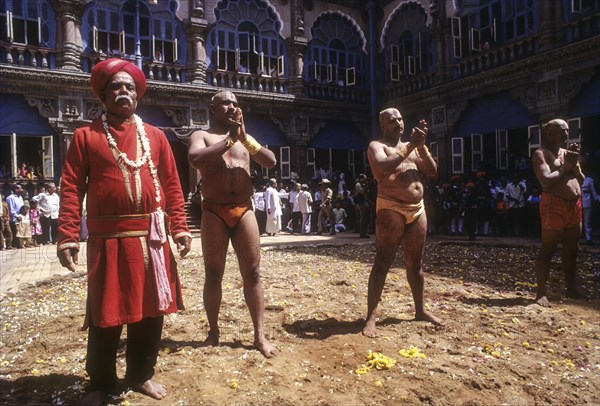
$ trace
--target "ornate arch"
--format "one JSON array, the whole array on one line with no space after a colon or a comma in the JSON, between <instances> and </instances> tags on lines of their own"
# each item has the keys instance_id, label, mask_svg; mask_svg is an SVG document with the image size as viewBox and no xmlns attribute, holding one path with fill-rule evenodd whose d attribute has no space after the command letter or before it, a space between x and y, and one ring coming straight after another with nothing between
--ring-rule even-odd
<instances>
[{"instance_id":1,"label":"ornate arch","mask_svg":"<svg viewBox=\"0 0 600 406\"><path fill-rule=\"evenodd\" d=\"M326 11L317 17L311 28L312 38L311 43L327 47L329 42L333 39L340 39L346 45L348 50L357 49L366 54L367 42L364 33L356 21L349 16L339 11ZM346 24L349 24L352 29L350 33L344 29Z\"/></svg>"},{"instance_id":2,"label":"ornate arch","mask_svg":"<svg viewBox=\"0 0 600 406\"><path fill-rule=\"evenodd\" d=\"M427 21L427 12L419 2L412 0L402 1L390 14L384 26L380 39L380 51L386 48L386 42L388 35L394 33L394 29L400 29L395 27L401 27L403 31L408 30L413 32L422 30ZM405 21L400 21L400 23L396 24L397 20L402 18L405 11L406 13Z\"/></svg>"},{"instance_id":3,"label":"ornate arch","mask_svg":"<svg viewBox=\"0 0 600 406\"><path fill-rule=\"evenodd\" d=\"M280 36L283 28L283 22L280 15L268 0L220 0L217 4L214 10L215 16L218 23L229 25L231 29L237 28L237 24L242 21L251 21L258 27L260 32L266 32L273 31Z\"/></svg>"}]
</instances>

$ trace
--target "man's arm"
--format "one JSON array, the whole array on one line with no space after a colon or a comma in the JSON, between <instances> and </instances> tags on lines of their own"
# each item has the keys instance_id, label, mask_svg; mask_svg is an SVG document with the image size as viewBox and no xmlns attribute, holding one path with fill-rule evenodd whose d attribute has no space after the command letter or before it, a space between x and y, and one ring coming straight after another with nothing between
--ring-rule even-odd
<instances>
[{"instance_id":1,"label":"man's arm","mask_svg":"<svg viewBox=\"0 0 600 406\"><path fill-rule=\"evenodd\" d=\"M190 142L188 152L188 158L190 162L196 169L200 169L202 172L202 165L215 160L216 159L221 156L232 147L235 141L228 137L223 140L209 146L207 146L205 139L206 132L202 130L197 130L190 137Z\"/></svg>"},{"instance_id":2,"label":"man's arm","mask_svg":"<svg viewBox=\"0 0 600 406\"><path fill-rule=\"evenodd\" d=\"M395 148L388 147L384 144L378 141L374 141L369 144L368 151L368 158L371 165L374 166L385 176L393 174L401 163L410 155L415 148L415 147L412 143L403 144L401 148L397 148L393 153L387 154Z\"/></svg>"},{"instance_id":3,"label":"man's arm","mask_svg":"<svg viewBox=\"0 0 600 406\"><path fill-rule=\"evenodd\" d=\"M564 175L572 170L574 165L568 162L566 162L556 170L552 171L545 159L543 152L539 150L536 150L532 158L532 165L537 178L543 189L548 189L562 181Z\"/></svg>"}]
</instances>

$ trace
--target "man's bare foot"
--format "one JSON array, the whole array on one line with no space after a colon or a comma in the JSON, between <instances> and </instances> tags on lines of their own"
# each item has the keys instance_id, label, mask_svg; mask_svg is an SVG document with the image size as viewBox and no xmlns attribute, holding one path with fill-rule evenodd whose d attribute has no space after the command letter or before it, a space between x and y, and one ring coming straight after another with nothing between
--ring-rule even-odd
<instances>
[{"instance_id":1,"label":"man's bare foot","mask_svg":"<svg viewBox=\"0 0 600 406\"><path fill-rule=\"evenodd\" d=\"M540 297L536 297L536 303L541 306L544 307L551 307L550 303L546 295Z\"/></svg>"},{"instance_id":2,"label":"man's bare foot","mask_svg":"<svg viewBox=\"0 0 600 406\"><path fill-rule=\"evenodd\" d=\"M368 320L365 324L365 326L362 331L362 334L368 337L373 338L377 337L376 326L376 324L374 320L372 321Z\"/></svg>"},{"instance_id":3,"label":"man's bare foot","mask_svg":"<svg viewBox=\"0 0 600 406\"><path fill-rule=\"evenodd\" d=\"M437 326L443 326L444 324L442 320L433 315L427 311L424 310L423 312L415 314L415 321L426 321L431 323Z\"/></svg>"},{"instance_id":4,"label":"man's bare foot","mask_svg":"<svg viewBox=\"0 0 600 406\"><path fill-rule=\"evenodd\" d=\"M88 393L81 399L80 404L84 405L95 406L99 406L103 405L106 401L108 397L108 393L100 390L95 390L97 391L92 391Z\"/></svg>"},{"instance_id":5,"label":"man's bare foot","mask_svg":"<svg viewBox=\"0 0 600 406\"><path fill-rule=\"evenodd\" d=\"M207 337L203 342L203 346L219 346L220 342L219 339L220 335L219 331L214 332L210 331L209 332L207 336Z\"/></svg>"},{"instance_id":6,"label":"man's bare foot","mask_svg":"<svg viewBox=\"0 0 600 406\"><path fill-rule=\"evenodd\" d=\"M143 394L155 399L160 400L166 396L167 392L165 386L159 383L153 381L149 379L143 383L131 384L132 390Z\"/></svg>"},{"instance_id":7,"label":"man's bare foot","mask_svg":"<svg viewBox=\"0 0 600 406\"><path fill-rule=\"evenodd\" d=\"M267 358L271 358L276 355L278 351L275 346L272 345L266 338L262 337L263 338L257 338L254 343L254 346Z\"/></svg>"}]
</instances>

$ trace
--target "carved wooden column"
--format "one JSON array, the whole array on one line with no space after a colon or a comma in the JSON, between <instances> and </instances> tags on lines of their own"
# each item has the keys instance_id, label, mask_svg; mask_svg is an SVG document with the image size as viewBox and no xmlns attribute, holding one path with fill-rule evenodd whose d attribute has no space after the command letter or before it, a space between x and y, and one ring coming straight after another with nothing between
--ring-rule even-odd
<instances>
[{"instance_id":1,"label":"carved wooden column","mask_svg":"<svg viewBox=\"0 0 600 406\"><path fill-rule=\"evenodd\" d=\"M190 3L191 9L191 15L189 24L187 27L188 38L190 38L191 48L193 51L193 56L191 78L191 83L198 84L206 83L206 70L207 66L206 59L206 47L205 49L206 36L208 33L208 24L205 18L205 7L204 0L195 0Z\"/></svg>"},{"instance_id":2,"label":"carved wooden column","mask_svg":"<svg viewBox=\"0 0 600 406\"><path fill-rule=\"evenodd\" d=\"M292 35L287 41L290 54L289 85L289 93L296 95L304 95L304 57L306 52L307 40L305 36L304 25L304 0L291 0L290 5L292 13L291 24L292 22Z\"/></svg>"},{"instance_id":3,"label":"carved wooden column","mask_svg":"<svg viewBox=\"0 0 600 406\"><path fill-rule=\"evenodd\" d=\"M59 21L62 26L62 32L57 43L63 43L58 56L58 64L60 69L76 71L81 71L82 38L81 37L81 19L83 8L78 2L70 0L65 0L61 1L55 1Z\"/></svg>"},{"instance_id":4,"label":"carved wooden column","mask_svg":"<svg viewBox=\"0 0 600 406\"><path fill-rule=\"evenodd\" d=\"M432 35L436 53L435 58L435 83L444 83L448 81L450 77L449 65L450 59L450 47L448 41L450 37L450 19L446 18L446 1L442 0L431 0L430 5L431 27Z\"/></svg>"}]
</instances>

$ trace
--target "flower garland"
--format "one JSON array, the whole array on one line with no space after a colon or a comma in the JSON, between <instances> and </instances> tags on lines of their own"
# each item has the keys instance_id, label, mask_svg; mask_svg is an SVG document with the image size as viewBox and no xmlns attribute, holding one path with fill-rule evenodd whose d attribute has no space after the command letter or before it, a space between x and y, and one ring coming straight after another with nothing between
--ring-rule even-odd
<instances>
[{"instance_id":1,"label":"flower garland","mask_svg":"<svg viewBox=\"0 0 600 406\"><path fill-rule=\"evenodd\" d=\"M106 113L102 114L102 121L108 142L110 148L117 152L118 156L118 160L134 171L139 171L143 165L147 163L152 177L155 190L156 200L158 206L157 211L161 211L160 205L161 199L160 186L156 169L151 157L151 150L149 141L144 128L142 119L138 115L134 114L133 117L136 128L137 135L142 147L142 156L136 161L130 160L124 152L120 151L110 131Z\"/></svg>"}]
</instances>

